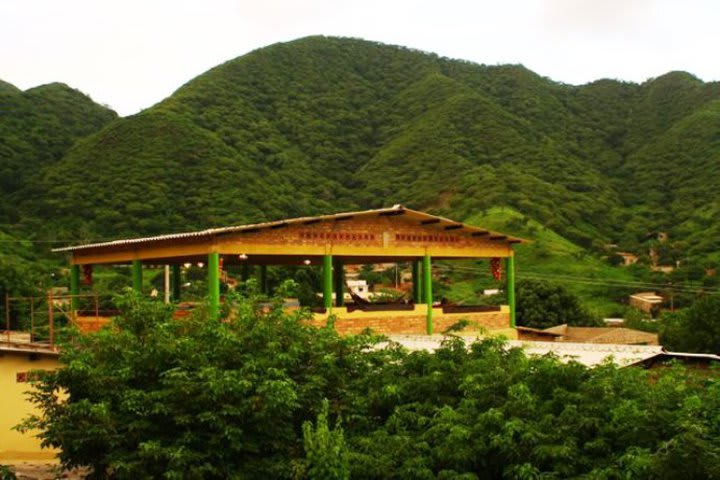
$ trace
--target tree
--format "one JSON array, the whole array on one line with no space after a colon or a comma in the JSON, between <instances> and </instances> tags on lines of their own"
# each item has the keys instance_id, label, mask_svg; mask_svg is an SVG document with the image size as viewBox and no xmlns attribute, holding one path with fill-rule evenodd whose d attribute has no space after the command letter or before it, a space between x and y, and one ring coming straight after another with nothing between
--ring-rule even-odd
<instances>
[{"instance_id":1,"label":"tree","mask_svg":"<svg viewBox=\"0 0 720 480\"><path fill-rule=\"evenodd\" d=\"M61 448L60 460L65 467L91 465L95 478L233 478L241 471L244 478L289 478L302 457L302 423L315 418L324 398L337 399L356 364L353 360L367 345L366 337L340 338L332 328L317 329L305 324L306 311L285 315L280 297L266 313L252 295L231 303L234 314L223 321L210 321L202 311L187 320L173 320L171 310L158 301L149 301L132 292L116 299L123 314L114 321L112 328L79 338L63 348L61 359L64 368L45 374L32 398L45 414L29 418L22 428L40 428L43 445ZM64 400L57 397L60 391L67 392Z\"/></svg>"},{"instance_id":2,"label":"tree","mask_svg":"<svg viewBox=\"0 0 720 480\"><path fill-rule=\"evenodd\" d=\"M211 320L201 313L192 319L172 320L168 307L130 293L118 301L123 314L109 329L77 339L62 350L63 369L43 374L32 397L43 413L25 421L24 428L39 428L44 444L60 447L63 466L90 465L95 478L220 478L265 479L350 478L377 479L582 478L676 478L684 471L687 478L719 478L720 470L720 382L706 372L701 375L676 367L651 372L638 368L620 368L608 362L592 369L572 361L565 363L551 356L532 357L498 339L486 339L467 346L461 338L449 336L437 350L409 352L392 343L380 349L375 336L339 337L332 328L313 328L304 323L306 313L283 313L281 295L266 312L251 293L230 303L223 321ZM343 422L331 428L328 419L342 416Z\"/></svg>"},{"instance_id":3,"label":"tree","mask_svg":"<svg viewBox=\"0 0 720 480\"><path fill-rule=\"evenodd\" d=\"M339 421L334 430L330 428L328 422L329 402L325 399L322 405L322 409L318 415L315 428L310 421L303 424L303 436L308 468L308 477L312 480L348 480L350 477L349 460L342 429Z\"/></svg>"},{"instance_id":4,"label":"tree","mask_svg":"<svg viewBox=\"0 0 720 480\"><path fill-rule=\"evenodd\" d=\"M583 307L578 298L561 286L537 280L522 280L517 283L516 288L518 325L536 328L545 328L561 324L580 326L595 326L599 325L599 320L595 318Z\"/></svg>"},{"instance_id":5,"label":"tree","mask_svg":"<svg viewBox=\"0 0 720 480\"><path fill-rule=\"evenodd\" d=\"M678 351L720 354L720 296L707 296L697 300L688 308L673 314L668 314L664 317L660 333L660 341L666 348Z\"/></svg>"}]
</instances>

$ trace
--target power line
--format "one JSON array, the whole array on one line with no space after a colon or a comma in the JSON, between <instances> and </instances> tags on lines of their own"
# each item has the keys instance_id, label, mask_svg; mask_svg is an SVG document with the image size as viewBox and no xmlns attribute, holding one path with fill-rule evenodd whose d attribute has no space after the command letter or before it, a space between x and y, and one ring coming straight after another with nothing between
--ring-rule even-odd
<instances>
[{"instance_id":1,"label":"power line","mask_svg":"<svg viewBox=\"0 0 720 480\"><path fill-rule=\"evenodd\" d=\"M635 288L652 288L660 290L671 290L689 293L695 293L699 291L712 294L720 294L720 288L714 287L695 286L676 284L671 285L627 280L623 281L613 280L605 280L588 277L554 274L550 274L535 272L518 272L516 277L540 280L552 280L557 282L616 287ZM484 277L489 276L489 272L483 269L476 267L437 265L438 267L447 271L458 270L468 272L476 272L481 273Z\"/></svg>"}]
</instances>

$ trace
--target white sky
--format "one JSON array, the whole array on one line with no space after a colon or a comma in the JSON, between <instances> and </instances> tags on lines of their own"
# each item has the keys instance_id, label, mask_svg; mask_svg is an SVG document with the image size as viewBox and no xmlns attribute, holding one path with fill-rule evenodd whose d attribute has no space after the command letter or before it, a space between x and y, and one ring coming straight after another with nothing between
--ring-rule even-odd
<instances>
[{"instance_id":1,"label":"white sky","mask_svg":"<svg viewBox=\"0 0 720 480\"><path fill-rule=\"evenodd\" d=\"M122 115L133 114L163 99L187 81L218 64L264 46L310 35L351 36L434 52L444 56L488 64L521 63L537 73L565 83L579 84L605 77L640 82L675 69L688 71L707 81L720 79L720 63L716 49L720 46L720 1L712 0L358 0L32 0L0 0L0 78L23 89L58 80L89 94L97 102L108 104Z\"/></svg>"}]
</instances>

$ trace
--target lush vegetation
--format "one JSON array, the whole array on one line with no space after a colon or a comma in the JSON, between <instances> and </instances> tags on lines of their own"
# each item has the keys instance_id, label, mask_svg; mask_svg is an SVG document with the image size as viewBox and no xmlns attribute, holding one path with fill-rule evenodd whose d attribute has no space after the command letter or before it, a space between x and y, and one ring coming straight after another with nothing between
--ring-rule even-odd
<instances>
[{"instance_id":1,"label":"lush vegetation","mask_svg":"<svg viewBox=\"0 0 720 480\"><path fill-rule=\"evenodd\" d=\"M570 293L563 286L537 280L524 280L517 283L516 291L517 297L517 317L519 325L541 329L563 324L578 326L600 326L600 319L592 316L583 306L578 297Z\"/></svg>"},{"instance_id":2,"label":"lush vegetation","mask_svg":"<svg viewBox=\"0 0 720 480\"><path fill-rule=\"evenodd\" d=\"M668 350L687 352L714 353L720 355L720 296L700 298L688 308L675 313L666 313L660 325L661 342Z\"/></svg>"},{"instance_id":3,"label":"lush vegetation","mask_svg":"<svg viewBox=\"0 0 720 480\"><path fill-rule=\"evenodd\" d=\"M63 84L51 84L33 88L23 92L3 81L0 87L0 224L24 222L23 214L30 210L43 219L47 220L45 213L29 206L45 194L40 186L43 169L58 162L75 141L99 130L118 116L109 109L96 104L87 96ZM93 163L88 161L85 170Z\"/></svg>"},{"instance_id":4,"label":"lush vegetation","mask_svg":"<svg viewBox=\"0 0 720 480\"><path fill-rule=\"evenodd\" d=\"M193 79L164 101L132 117L116 119L114 113L64 85L52 84L23 92L3 82L0 89L0 228L19 238L68 243L187 230L211 226L401 203L530 238L536 242L518 249L520 278L559 282L581 298L594 316L622 316L618 302L636 289L637 280L654 287L671 282L706 289L718 288L717 276L706 275L720 263L720 205L714 193L720 188L719 156L720 84L702 82L686 73L673 72L639 85L604 79L581 87L558 84L517 65L491 66L473 64L407 49L354 39L311 37L264 48L219 66ZM462 276L456 270L447 297L462 299L475 295L482 284L456 281ZM615 268L619 258L606 245L640 253L641 267ZM681 265L671 276L649 272L651 248L662 264ZM675 299L679 306L691 305L696 292L686 289ZM658 232L669 232L669 241L658 242ZM47 256L49 242L37 247Z\"/></svg>"},{"instance_id":5,"label":"lush vegetation","mask_svg":"<svg viewBox=\"0 0 720 480\"><path fill-rule=\"evenodd\" d=\"M22 240L4 233L0 229L0 318L5 319L5 295L11 297L30 296L35 295L52 285L57 280L63 281L60 271L54 267L53 263L44 258L40 257L30 242Z\"/></svg>"},{"instance_id":6,"label":"lush vegetation","mask_svg":"<svg viewBox=\"0 0 720 480\"><path fill-rule=\"evenodd\" d=\"M45 444L62 448L61 459L65 466L90 465L96 478L382 478L392 479L559 478L717 478L720 474L720 384L710 376L697 377L679 367L651 373L637 368L619 369L609 363L591 370L574 362L565 364L552 357L531 358L495 339L468 345L450 336L438 351L409 353L394 345L384 346L374 336L339 337L332 328L317 329L303 324L304 313L284 314L278 298L270 312L259 307L253 295L241 298L227 310L233 314L224 321L210 321L202 315L177 322L164 305L129 294L119 300L124 313L109 329L77 339L62 351L63 369L43 374L32 399L43 409L43 415L29 419L24 427L40 428Z\"/></svg>"},{"instance_id":7,"label":"lush vegetation","mask_svg":"<svg viewBox=\"0 0 720 480\"><path fill-rule=\"evenodd\" d=\"M720 87L677 71L640 85L604 80L578 87L557 84L518 66L483 66L361 40L312 37L261 49L217 67L189 82L168 99L136 116L121 119L67 151L72 142L44 128L28 128L15 118L47 110L45 98L61 98L58 85L22 92L3 88L2 128L13 128L13 158L24 158L35 167L48 167L34 182L39 199L26 206L29 217L42 219L49 231L101 235L140 234L400 202L462 217L499 205L510 206L586 248L611 242L639 250L652 232L669 231L672 242L692 240L682 250L686 261L717 251L715 229L720 209L712 194L720 187L720 170L715 168L720 150L715 133L720 119ZM73 139L96 131L113 116L84 100L82 129ZM54 114L53 122L70 130L75 118ZM18 104L43 93L43 107ZM15 169L17 160L7 160L2 167ZM19 145L34 144L32 152Z\"/></svg>"}]
</instances>

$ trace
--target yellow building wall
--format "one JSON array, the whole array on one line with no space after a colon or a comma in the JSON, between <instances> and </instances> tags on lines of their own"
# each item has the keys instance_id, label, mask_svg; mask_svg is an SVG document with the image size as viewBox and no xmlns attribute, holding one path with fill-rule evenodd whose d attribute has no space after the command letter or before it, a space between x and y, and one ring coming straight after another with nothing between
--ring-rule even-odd
<instances>
[{"instance_id":1,"label":"yellow building wall","mask_svg":"<svg viewBox=\"0 0 720 480\"><path fill-rule=\"evenodd\" d=\"M57 357L36 354L36 359L32 360L29 353L0 351L0 462L8 463L7 460L38 460L55 458L56 450L41 449L39 439L35 438L31 431L24 434L11 429L26 417L38 411L28 400L25 392L32 388L31 383L23 382L18 382L17 374L36 370L55 370L59 364Z\"/></svg>"}]
</instances>

